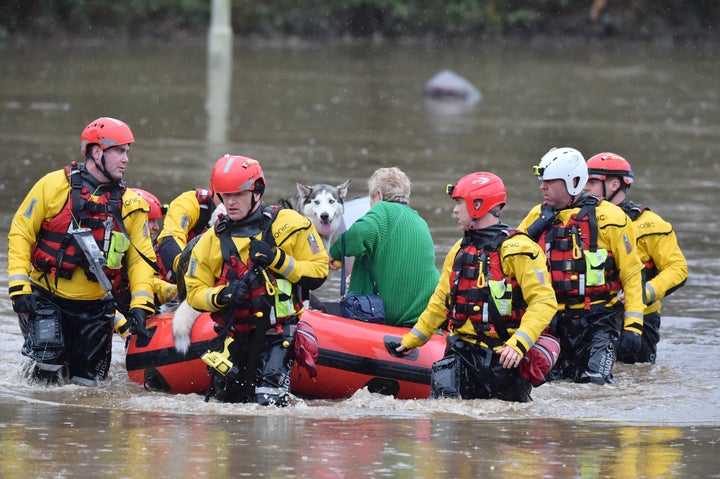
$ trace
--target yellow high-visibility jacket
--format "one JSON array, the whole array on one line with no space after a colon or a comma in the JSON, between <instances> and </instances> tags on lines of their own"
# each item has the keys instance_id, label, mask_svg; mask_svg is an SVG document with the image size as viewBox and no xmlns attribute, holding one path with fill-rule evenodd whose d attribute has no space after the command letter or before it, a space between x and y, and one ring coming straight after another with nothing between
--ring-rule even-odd
<instances>
[{"instance_id":1,"label":"yellow high-visibility jacket","mask_svg":"<svg viewBox=\"0 0 720 479\"><path fill-rule=\"evenodd\" d=\"M31 282L63 298L74 300L95 300L103 298L106 294L98 282L89 280L82 268L76 268L69 279L56 278L33 268L31 264L31 255L44 221L50 220L59 214L65 207L72 189L65 170L59 170L45 175L31 189L19 207L13 219L8 238L8 275L10 296L31 293ZM154 268L140 256L138 250L153 262L155 257L148 225L148 216L149 207L144 199L130 189L125 189L122 198L122 219L132 245L125 254L125 260L131 291L131 307L139 307L154 313L153 284Z\"/></svg>"},{"instance_id":2,"label":"yellow high-visibility jacket","mask_svg":"<svg viewBox=\"0 0 720 479\"><path fill-rule=\"evenodd\" d=\"M522 355L531 348L540 335L547 327L557 311L557 303L548 272L544 253L541 248L526 235L518 234L504 240L499 249L499 254L503 273L515 279L521 289L527 308L517 329L507 329L511 336L505 343ZM406 348L411 349L425 344L445 321L447 317L446 298L451 289L450 280L454 262L463 240L458 240L445 258L438 284L426 308L410 332L403 336L402 343ZM477 334L471 321L466 321L459 327L455 328L451 334L459 334L461 339L467 340Z\"/></svg>"},{"instance_id":3,"label":"yellow high-visibility jacket","mask_svg":"<svg viewBox=\"0 0 720 479\"><path fill-rule=\"evenodd\" d=\"M595 206L598 228L598 247L603 248L612 253L615 263L624 295L624 328L642 335L643 314L644 306L642 295L642 273L643 265L640 260L636 243L635 230L630 219L621 208L607 201L601 201ZM527 232L529 226L540 216L542 205L536 205L521 222L517 229ZM557 212L556 219L563 225L567 224L573 214L577 214L581 208L572 206ZM611 305L619 300L615 297L607 304ZM564 309L567 305L559 304L559 309ZM583 307L581 304L574 307Z\"/></svg>"},{"instance_id":4,"label":"yellow high-visibility jacket","mask_svg":"<svg viewBox=\"0 0 720 479\"><path fill-rule=\"evenodd\" d=\"M326 280L329 270L329 258L320 236L310 221L294 210L281 209L272 223L271 231L276 245L285 254L277 254L276 261L267 268L292 283L309 290L319 287ZM224 289L225 285L217 285L222 275L224 264L219 237L214 229L203 234L192 250L190 261L185 277L188 304L197 310L214 312L222 307L217 301L218 294ZM250 236L232 236L232 240L236 247L242 261L247 263L249 254ZM257 239L262 239L262 231L258 230L252 236Z\"/></svg>"}]
</instances>

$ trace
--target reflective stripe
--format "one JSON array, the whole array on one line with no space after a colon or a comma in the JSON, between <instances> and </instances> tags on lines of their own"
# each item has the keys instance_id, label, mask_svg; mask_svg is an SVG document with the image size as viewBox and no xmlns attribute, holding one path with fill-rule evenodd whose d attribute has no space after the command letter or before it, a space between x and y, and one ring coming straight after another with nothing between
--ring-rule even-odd
<instances>
[{"instance_id":1,"label":"reflective stripe","mask_svg":"<svg viewBox=\"0 0 720 479\"><path fill-rule=\"evenodd\" d=\"M430 339L421 332L421 331L414 327L411 329L411 333L413 334L421 340L421 341L426 342Z\"/></svg>"},{"instance_id":2,"label":"reflective stripe","mask_svg":"<svg viewBox=\"0 0 720 479\"><path fill-rule=\"evenodd\" d=\"M143 291L142 291L132 295L131 300L133 299L140 298L145 298L149 300L153 303L154 303L154 295L150 293Z\"/></svg>"},{"instance_id":3,"label":"reflective stripe","mask_svg":"<svg viewBox=\"0 0 720 479\"><path fill-rule=\"evenodd\" d=\"M19 281L30 282L30 279L28 275L22 274L16 274L18 275L13 275L8 277L8 282Z\"/></svg>"},{"instance_id":4,"label":"reflective stripe","mask_svg":"<svg viewBox=\"0 0 720 479\"><path fill-rule=\"evenodd\" d=\"M523 338L527 344L532 346L533 343L530 337L524 332L518 329L512 334L519 336Z\"/></svg>"},{"instance_id":5,"label":"reflective stripe","mask_svg":"<svg viewBox=\"0 0 720 479\"><path fill-rule=\"evenodd\" d=\"M280 396L285 394L287 392L286 390L281 388L263 387L256 387L255 392L257 394L264 394Z\"/></svg>"},{"instance_id":6,"label":"reflective stripe","mask_svg":"<svg viewBox=\"0 0 720 479\"><path fill-rule=\"evenodd\" d=\"M291 273L294 268L294 262L295 262L293 257L289 255L285 256L289 258L288 265L288 266L283 269L283 270L279 272L279 274L285 277L286 277Z\"/></svg>"}]
</instances>

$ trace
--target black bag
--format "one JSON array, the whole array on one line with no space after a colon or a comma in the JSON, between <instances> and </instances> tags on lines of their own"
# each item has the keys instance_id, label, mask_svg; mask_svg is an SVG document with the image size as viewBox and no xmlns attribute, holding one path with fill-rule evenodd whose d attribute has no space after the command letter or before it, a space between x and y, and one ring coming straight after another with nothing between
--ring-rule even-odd
<instances>
[{"instance_id":1,"label":"black bag","mask_svg":"<svg viewBox=\"0 0 720 479\"><path fill-rule=\"evenodd\" d=\"M340 305L341 315L346 318L354 319L374 323L384 324L385 320L385 312L383 302L379 295L373 294L359 294L351 293L346 296L343 296L340 301Z\"/></svg>"},{"instance_id":2,"label":"black bag","mask_svg":"<svg viewBox=\"0 0 720 479\"><path fill-rule=\"evenodd\" d=\"M346 287L345 260L345 238L343 234L341 240L342 244L341 291L340 289L341 298L339 304L342 317L373 323L384 324L385 320L385 312L383 300L377 293L377 286L367 256L363 257L372 281L374 294L363 294L353 293L345 294Z\"/></svg>"}]
</instances>

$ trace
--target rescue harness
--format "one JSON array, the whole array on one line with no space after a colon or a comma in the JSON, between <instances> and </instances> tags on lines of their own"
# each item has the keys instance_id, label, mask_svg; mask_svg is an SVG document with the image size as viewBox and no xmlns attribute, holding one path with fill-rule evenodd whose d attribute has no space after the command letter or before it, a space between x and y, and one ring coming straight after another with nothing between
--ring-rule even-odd
<instances>
[{"instance_id":1,"label":"rescue harness","mask_svg":"<svg viewBox=\"0 0 720 479\"><path fill-rule=\"evenodd\" d=\"M502 270L499 248L502 242L516 234L523 234L515 230L510 230L507 225L501 224L503 228L498 230L493 238L478 240L471 231L466 234L461 243L460 248L455 258L450 276L450 292L445 296L448 326L451 331L469 320L480 340L492 347L502 344L511 336L508 330L517 328L527 307L521 290L516 280L506 275Z\"/></svg>"},{"instance_id":2,"label":"rescue harness","mask_svg":"<svg viewBox=\"0 0 720 479\"><path fill-rule=\"evenodd\" d=\"M569 305L581 304L588 310L593 302L611 300L611 293L621 289L619 275L612 252L598 246L598 226L596 212L597 199L592 196L586 196L581 201L579 212L573 214L565 225L559 223L557 219L539 235L538 243L544 247L552 280L558 303Z\"/></svg>"}]
</instances>

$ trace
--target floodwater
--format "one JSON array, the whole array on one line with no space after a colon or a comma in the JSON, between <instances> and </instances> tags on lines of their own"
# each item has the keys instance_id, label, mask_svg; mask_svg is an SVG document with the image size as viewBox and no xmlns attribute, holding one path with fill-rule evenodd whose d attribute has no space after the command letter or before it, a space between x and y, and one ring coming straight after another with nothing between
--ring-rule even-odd
<instances>
[{"instance_id":1,"label":"floodwater","mask_svg":"<svg viewBox=\"0 0 720 479\"><path fill-rule=\"evenodd\" d=\"M690 277L686 285L664 301L662 337L657 365L616 365L614 386L550 383L534 390L532 402L399 400L362 391L346 401L299 400L284 410L207 402L197 395L177 396L148 392L126 378L122 341L116 339L110 381L98 388L30 386L22 377L21 335L7 295L0 295L0 462L3 478L208 477L426 478L520 477L624 478L629 477L718 477L717 460L720 435L720 383L717 362L720 257L717 252L720 114L718 47L679 47L602 44L452 45L261 45L236 42L231 55L214 54L208 62L205 44L104 46L0 45L0 168L0 238L5 238L15 210L31 185L43 174L78 159L80 130L93 118L108 115L127 120L136 135L126 180L154 192L165 203L184 190L206 186L211 166L222 153L244 154L262 161L268 183L268 202L292 195L296 182L338 184L351 177L350 196L364 196L367 178L376 167L397 165L413 178L412 204L432 226L438 265L460 234L444 186L473 171L490 170L504 178L509 196L504 220L515 225L541 197L530 168L552 146L575 146L588 156L609 149L631 160L637 176L630 197L648 205L673 224L689 263ZM427 103L420 94L425 81L446 67L468 79L482 92L483 100L472 106ZM334 274L317 294L329 301L338 297L338 278ZM7 247L0 248L0 290L7 291Z\"/></svg>"}]
</instances>

